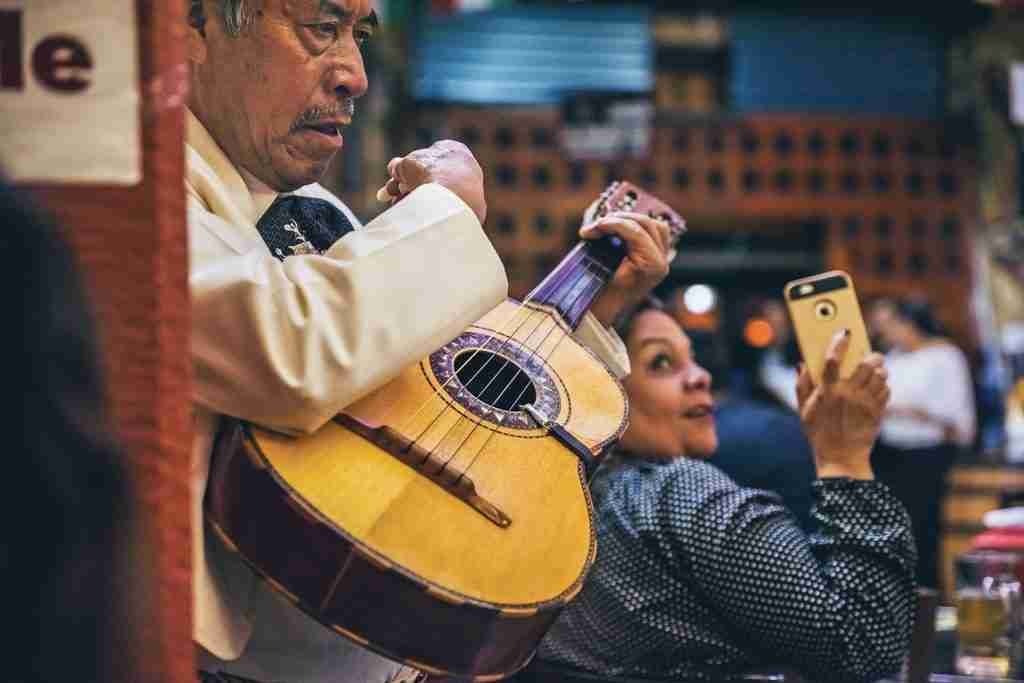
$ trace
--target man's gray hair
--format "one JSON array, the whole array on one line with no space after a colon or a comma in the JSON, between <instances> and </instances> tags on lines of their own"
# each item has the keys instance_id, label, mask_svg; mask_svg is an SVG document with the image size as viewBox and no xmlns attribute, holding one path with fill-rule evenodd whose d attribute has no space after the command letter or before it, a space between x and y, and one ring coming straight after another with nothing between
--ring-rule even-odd
<instances>
[{"instance_id":1,"label":"man's gray hair","mask_svg":"<svg viewBox=\"0 0 1024 683\"><path fill-rule=\"evenodd\" d=\"M248 4L248 0L211 0L222 20L227 34L233 37L239 36L252 20L252 13ZM202 4L203 0L189 0L189 24L201 31L205 25L206 17Z\"/></svg>"},{"instance_id":2,"label":"man's gray hair","mask_svg":"<svg viewBox=\"0 0 1024 683\"><path fill-rule=\"evenodd\" d=\"M226 32L230 35L236 37L241 34L251 21L252 15L248 6L247 0L216 0L216 4L218 8L225 26Z\"/></svg>"}]
</instances>

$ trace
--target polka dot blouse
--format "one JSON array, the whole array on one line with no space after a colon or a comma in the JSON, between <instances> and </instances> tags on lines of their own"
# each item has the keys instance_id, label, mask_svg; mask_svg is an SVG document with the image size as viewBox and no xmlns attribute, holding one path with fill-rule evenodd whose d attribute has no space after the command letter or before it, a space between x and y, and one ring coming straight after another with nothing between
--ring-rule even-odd
<instances>
[{"instance_id":1,"label":"polka dot blouse","mask_svg":"<svg viewBox=\"0 0 1024 683\"><path fill-rule=\"evenodd\" d=\"M712 465L688 458L664 464L615 457L596 474L593 489L597 517L598 551L596 563L579 597L567 607L543 641L537 656L542 660L602 674L669 679L720 679L725 675L764 666L795 668L808 678L831 681L871 681L898 670L909 645L913 616L915 551L907 513L883 483L842 479L817 480L813 485L815 533L806 537L778 497L768 492L741 488Z\"/></svg>"}]
</instances>

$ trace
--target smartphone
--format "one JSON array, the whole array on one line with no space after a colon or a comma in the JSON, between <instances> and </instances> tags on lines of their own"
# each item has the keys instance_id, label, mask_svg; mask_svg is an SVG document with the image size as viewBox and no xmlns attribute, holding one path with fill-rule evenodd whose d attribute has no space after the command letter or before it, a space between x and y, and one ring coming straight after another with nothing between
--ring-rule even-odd
<instances>
[{"instance_id":1,"label":"smartphone","mask_svg":"<svg viewBox=\"0 0 1024 683\"><path fill-rule=\"evenodd\" d=\"M804 361L815 383L821 383L826 352L836 333L843 328L849 329L851 336L849 348L840 368L840 378L846 378L852 375L860 361L871 352L870 342L852 280L848 274L842 271L831 271L789 282L784 289L784 296L798 344Z\"/></svg>"}]
</instances>

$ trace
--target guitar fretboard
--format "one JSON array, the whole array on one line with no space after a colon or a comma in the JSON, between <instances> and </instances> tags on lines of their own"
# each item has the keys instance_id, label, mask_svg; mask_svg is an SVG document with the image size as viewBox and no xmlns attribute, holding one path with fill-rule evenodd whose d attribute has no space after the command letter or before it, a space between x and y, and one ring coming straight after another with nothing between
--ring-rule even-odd
<instances>
[{"instance_id":1,"label":"guitar fretboard","mask_svg":"<svg viewBox=\"0 0 1024 683\"><path fill-rule=\"evenodd\" d=\"M598 240L579 243L543 282L535 288L528 297L531 302L548 306L556 310L573 330L577 328L585 313L610 280L625 255L625 250L618 238L605 237Z\"/></svg>"}]
</instances>

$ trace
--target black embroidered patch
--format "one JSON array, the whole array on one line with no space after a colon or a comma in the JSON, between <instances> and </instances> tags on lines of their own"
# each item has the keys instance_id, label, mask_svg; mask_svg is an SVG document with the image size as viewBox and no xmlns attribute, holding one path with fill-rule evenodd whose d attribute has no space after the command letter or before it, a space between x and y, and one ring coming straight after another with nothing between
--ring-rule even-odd
<instances>
[{"instance_id":1,"label":"black embroidered patch","mask_svg":"<svg viewBox=\"0 0 1024 683\"><path fill-rule=\"evenodd\" d=\"M340 237L353 230L352 224L344 213L328 201L316 198L289 195L280 197L274 202L257 223L256 227L273 255L282 261L289 256L299 254L321 254L331 247Z\"/></svg>"}]
</instances>

